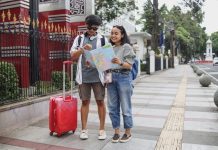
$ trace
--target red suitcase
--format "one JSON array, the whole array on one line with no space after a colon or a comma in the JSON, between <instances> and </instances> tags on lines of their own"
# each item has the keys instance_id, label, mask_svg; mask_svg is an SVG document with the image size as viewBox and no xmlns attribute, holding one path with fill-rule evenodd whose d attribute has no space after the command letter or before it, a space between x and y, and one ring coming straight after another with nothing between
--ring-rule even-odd
<instances>
[{"instance_id":1,"label":"red suitcase","mask_svg":"<svg viewBox=\"0 0 218 150\"><path fill-rule=\"evenodd\" d=\"M74 133L77 127L77 98L72 96L72 83L73 69L72 62L70 61L64 61L63 64L63 96L53 97L50 98L49 111L49 123L50 135L52 136L54 132L57 133L57 136L60 136L64 133L71 131ZM65 96L65 64L71 64L71 96Z\"/></svg>"}]
</instances>

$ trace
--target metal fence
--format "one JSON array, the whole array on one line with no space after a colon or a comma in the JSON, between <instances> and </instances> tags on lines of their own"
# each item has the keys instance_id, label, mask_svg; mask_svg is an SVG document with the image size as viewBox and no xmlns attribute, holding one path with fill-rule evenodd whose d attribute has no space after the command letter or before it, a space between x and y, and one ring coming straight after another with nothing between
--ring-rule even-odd
<instances>
[{"instance_id":1,"label":"metal fence","mask_svg":"<svg viewBox=\"0 0 218 150\"><path fill-rule=\"evenodd\" d=\"M61 89L60 81L62 84L62 61L69 59L69 50L71 46L74 39L70 34L64 33L52 33L40 32L36 30L31 30L20 24L12 25L14 24L0 24L0 105L11 102L16 101L23 100L35 96L46 95L53 92ZM70 66L65 70L67 70L67 77L70 73Z\"/></svg>"},{"instance_id":2,"label":"metal fence","mask_svg":"<svg viewBox=\"0 0 218 150\"><path fill-rule=\"evenodd\" d=\"M155 71L161 70L161 58L157 56L155 56Z\"/></svg>"}]
</instances>

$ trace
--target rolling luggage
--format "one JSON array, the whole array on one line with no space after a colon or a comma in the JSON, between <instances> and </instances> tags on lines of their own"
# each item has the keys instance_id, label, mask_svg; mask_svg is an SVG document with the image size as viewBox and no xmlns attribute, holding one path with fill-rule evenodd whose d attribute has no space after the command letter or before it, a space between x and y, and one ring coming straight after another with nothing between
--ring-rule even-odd
<instances>
[{"instance_id":1,"label":"rolling luggage","mask_svg":"<svg viewBox=\"0 0 218 150\"><path fill-rule=\"evenodd\" d=\"M72 96L72 88L73 66L71 61L64 61L63 64L63 96L53 97L50 98L49 109L49 123L50 135L52 136L54 132L58 134L57 135L58 137L67 132L71 131L74 133L77 127L77 98ZM70 64L71 66L71 95L67 96L65 94L65 68L66 64Z\"/></svg>"}]
</instances>

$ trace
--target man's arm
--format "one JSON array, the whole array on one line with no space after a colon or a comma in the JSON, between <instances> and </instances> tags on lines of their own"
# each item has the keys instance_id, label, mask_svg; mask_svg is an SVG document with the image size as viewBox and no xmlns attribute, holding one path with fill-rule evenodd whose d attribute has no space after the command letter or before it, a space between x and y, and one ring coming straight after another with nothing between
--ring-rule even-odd
<instances>
[{"instance_id":1,"label":"man's arm","mask_svg":"<svg viewBox=\"0 0 218 150\"><path fill-rule=\"evenodd\" d=\"M73 61L77 61L80 56L80 55L84 53L84 50L82 48L78 48L78 50L74 51L71 52L71 57Z\"/></svg>"},{"instance_id":2,"label":"man's arm","mask_svg":"<svg viewBox=\"0 0 218 150\"><path fill-rule=\"evenodd\" d=\"M70 53L71 57L73 61L77 61L80 56L80 55L84 53L83 49L78 46L80 46L79 39L80 37L81 39L80 35L76 37L71 48Z\"/></svg>"}]
</instances>

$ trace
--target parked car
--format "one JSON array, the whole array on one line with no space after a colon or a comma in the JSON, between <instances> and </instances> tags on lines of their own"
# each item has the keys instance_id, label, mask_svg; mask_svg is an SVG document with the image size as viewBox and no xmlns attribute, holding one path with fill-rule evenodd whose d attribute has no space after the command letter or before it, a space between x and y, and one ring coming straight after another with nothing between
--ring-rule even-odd
<instances>
[{"instance_id":1,"label":"parked car","mask_svg":"<svg viewBox=\"0 0 218 150\"><path fill-rule=\"evenodd\" d=\"M213 62L213 66L216 65L218 65L218 57L214 57Z\"/></svg>"}]
</instances>

